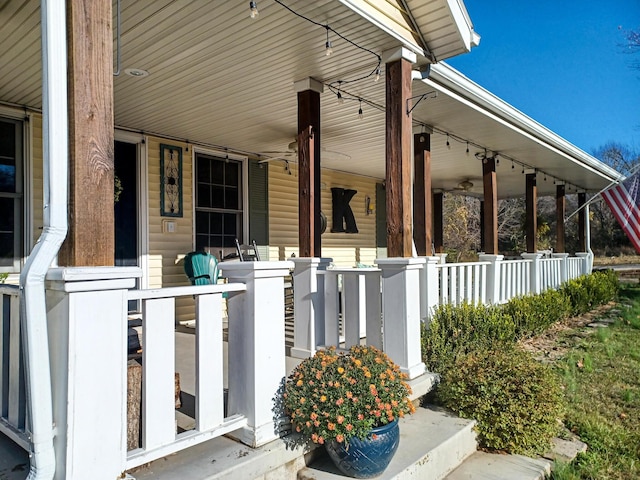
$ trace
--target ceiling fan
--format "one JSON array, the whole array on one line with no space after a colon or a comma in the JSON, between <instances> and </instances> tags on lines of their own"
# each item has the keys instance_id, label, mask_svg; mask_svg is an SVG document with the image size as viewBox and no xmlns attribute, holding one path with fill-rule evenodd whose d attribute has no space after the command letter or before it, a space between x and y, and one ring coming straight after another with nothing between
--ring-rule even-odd
<instances>
[{"instance_id":1,"label":"ceiling fan","mask_svg":"<svg viewBox=\"0 0 640 480\"><path fill-rule=\"evenodd\" d=\"M288 144L286 151L266 151L261 153L262 156L267 157L259 161L258 163L263 163L276 160L297 161L297 141L295 140ZM329 150L322 146L321 153L323 159L335 161L347 161L351 159L350 155L341 152Z\"/></svg>"}]
</instances>

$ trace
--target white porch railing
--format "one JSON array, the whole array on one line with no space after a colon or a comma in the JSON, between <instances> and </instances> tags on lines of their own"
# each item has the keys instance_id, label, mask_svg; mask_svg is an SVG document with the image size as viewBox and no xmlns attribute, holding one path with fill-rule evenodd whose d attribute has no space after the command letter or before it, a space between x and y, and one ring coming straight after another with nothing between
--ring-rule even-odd
<instances>
[{"instance_id":1,"label":"white porch railing","mask_svg":"<svg viewBox=\"0 0 640 480\"><path fill-rule=\"evenodd\" d=\"M568 257L567 260L567 270L568 280L574 279L578 277L583 274L583 264L584 262L582 258L578 257Z\"/></svg>"},{"instance_id":2,"label":"white porch railing","mask_svg":"<svg viewBox=\"0 0 640 480\"><path fill-rule=\"evenodd\" d=\"M142 320L143 370L142 391L142 446L127 453L126 469L132 468L245 426L247 422L245 415L224 416L222 297L223 292L231 293L247 290L244 284L228 284L217 286L180 287L151 290L132 290L127 292L126 300L138 300L142 302ZM177 434L175 420L175 385L174 381L175 363L175 302L177 297L195 296L196 308L196 338L195 429Z\"/></svg>"},{"instance_id":3,"label":"white porch railing","mask_svg":"<svg viewBox=\"0 0 640 480\"><path fill-rule=\"evenodd\" d=\"M29 451L29 441L26 431L27 420L26 414L25 372L24 372L19 310L20 300L20 292L18 286L12 285L0 285L0 431L9 437L23 448Z\"/></svg>"},{"instance_id":4,"label":"white porch railing","mask_svg":"<svg viewBox=\"0 0 640 480\"><path fill-rule=\"evenodd\" d=\"M551 288L557 288L563 281L563 267L566 268L566 259L560 258L545 258L540 260L539 264L540 274L539 273L541 291Z\"/></svg>"},{"instance_id":5,"label":"white porch railing","mask_svg":"<svg viewBox=\"0 0 640 480\"><path fill-rule=\"evenodd\" d=\"M47 301L53 378L56 464L56 478L76 479L93 478L98 471L103 478L119 478L123 471L224 434L230 434L251 446L260 446L278 437L278 412L274 411L274 400L285 376L284 303L284 279L293 265L289 262L236 262L225 266L223 273L230 283L219 285L178 287L153 290L132 290L141 270L130 267L108 268L71 268L51 269L48 275ZM175 404L175 298L194 295L196 301L195 402L195 428L177 434ZM127 451L127 305L129 300L140 300L142 304L142 364L141 447ZM229 339L228 344L228 398L225 412L223 374L222 294L228 292Z\"/></svg>"},{"instance_id":6,"label":"white porch railing","mask_svg":"<svg viewBox=\"0 0 640 480\"><path fill-rule=\"evenodd\" d=\"M531 292L531 270L532 260L504 260L499 262L499 273L500 283L499 296L496 303L504 303L513 297L525 295Z\"/></svg>"},{"instance_id":7,"label":"white porch railing","mask_svg":"<svg viewBox=\"0 0 640 480\"><path fill-rule=\"evenodd\" d=\"M444 304L449 303L455 305L463 303L484 303L486 300L486 285L487 267L490 262L474 262L472 263L463 263L435 264L435 268L439 271L439 303Z\"/></svg>"}]
</instances>

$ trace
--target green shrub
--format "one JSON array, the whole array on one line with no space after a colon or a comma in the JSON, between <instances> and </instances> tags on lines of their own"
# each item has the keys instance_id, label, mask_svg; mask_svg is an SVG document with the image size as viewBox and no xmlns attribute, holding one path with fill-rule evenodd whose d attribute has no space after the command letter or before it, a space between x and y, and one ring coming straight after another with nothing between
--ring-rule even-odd
<instances>
[{"instance_id":1,"label":"green shrub","mask_svg":"<svg viewBox=\"0 0 640 480\"><path fill-rule=\"evenodd\" d=\"M482 348L491 348L497 345L515 342L515 326L512 319L504 313L500 307L477 304L477 305L465 303L457 306L447 304L438 306L435 310L428 325L422 328L422 352L424 361L430 371L441 372L452 362L457 355L462 354Z\"/></svg>"},{"instance_id":2,"label":"green shrub","mask_svg":"<svg viewBox=\"0 0 640 480\"><path fill-rule=\"evenodd\" d=\"M539 363L528 353L512 348L501 350L480 350L457 358L453 366L442 374L442 380L437 392L438 401L461 417L476 419L479 443L486 448L528 455L542 454L549 448L551 438L557 434L563 410L563 399L560 381L548 365Z\"/></svg>"},{"instance_id":3,"label":"green shrub","mask_svg":"<svg viewBox=\"0 0 640 480\"><path fill-rule=\"evenodd\" d=\"M560 292L565 295L570 299L572 309L571 314L576 315L588 312L595 307L606 303L614 299L618 296L619 288L619 283L616 274L611 270L597 271L589 275L584 275L567 282L561 287Z\"/></svg>"},{"instance_id":4,"label":"green shrub","mask_svg":"<svg viewBox=\"0 0 640 480\"><path fill-rule=\"evenodd\" d=\"M542 332L554 323L567 317L571 312L571 304L567 296L556 290L550 289L538 295L530 295L513 298L503 306L505 313L513 319L516 331L516 337L519 339L533 336Z\"/></svg>"}]
</instances>

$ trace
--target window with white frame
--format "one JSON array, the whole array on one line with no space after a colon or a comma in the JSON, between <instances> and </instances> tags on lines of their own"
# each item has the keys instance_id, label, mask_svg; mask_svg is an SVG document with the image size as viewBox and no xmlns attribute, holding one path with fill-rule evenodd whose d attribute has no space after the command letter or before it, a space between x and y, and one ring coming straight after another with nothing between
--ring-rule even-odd
<instances>
[{"instance_id":1,"label":"window with white frame","mask_svg":"<svg viewBox=\"0 0 640 480\"><path fill-rule=\"evenodd\" d=\"M236 237L242 244L243 234L243 165L241 161L218 157L201 153L196 153L195 161L196 179L195 228L196 250L205 249L216 255L221 251L228 253L228 249L235 247Z\"/></svg>"},{"instance_id":2,"label":"window with white frame","mask_svg":"<svg viewBox=\"0 0 640 480\"><path fill-rule=\"evenodd\" d=\"M22 227L23 181L23 126L22 121L4 118L0 118L0 272L19 272L22 253Z\"/></svg>"}]
</instances>

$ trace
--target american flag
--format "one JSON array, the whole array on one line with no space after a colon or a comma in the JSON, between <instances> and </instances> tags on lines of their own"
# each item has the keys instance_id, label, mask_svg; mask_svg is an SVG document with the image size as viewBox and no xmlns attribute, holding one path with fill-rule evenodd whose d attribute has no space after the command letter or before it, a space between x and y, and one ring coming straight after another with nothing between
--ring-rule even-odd
<instances>
[{"instance_id":1,"label":"american flag","mask_svg":"<svg viewBox=\"0 0 640 480\"><path fill-rule=\"evenodd\" d=\"M636 251L640 253L640 170L626 179L621 183L603 192L602 195L615 217L634 246Z\"/></svg>"}]
</instances>

